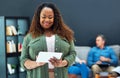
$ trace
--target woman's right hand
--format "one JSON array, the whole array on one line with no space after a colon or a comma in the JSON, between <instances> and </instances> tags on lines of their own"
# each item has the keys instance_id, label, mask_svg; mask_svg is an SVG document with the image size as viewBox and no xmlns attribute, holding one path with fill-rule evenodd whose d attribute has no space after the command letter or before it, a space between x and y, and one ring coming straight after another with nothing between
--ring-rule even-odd
<instances>
[{"instance_id":1,"label":"woman's right hand","mask_svg":"<svg viewBox=\"0 0 120 78\"><path fill-rule=\"evenodd\" d=\"M37 67L45 65L45 63L43 62L35 62L37 63Z\"/></svg>"},{"instance_id":2,"label":"woman's right hand","mask_svg":"<svg viewBox=\"0 0 120 78\"><path fill-rule=\"evenodd\" d=\"M28 69L32 69L36 68L40 66L42 66L46 63L33 61L29 60L26 60L24 64L24 66Z\"/></svg>"}]
</instances>

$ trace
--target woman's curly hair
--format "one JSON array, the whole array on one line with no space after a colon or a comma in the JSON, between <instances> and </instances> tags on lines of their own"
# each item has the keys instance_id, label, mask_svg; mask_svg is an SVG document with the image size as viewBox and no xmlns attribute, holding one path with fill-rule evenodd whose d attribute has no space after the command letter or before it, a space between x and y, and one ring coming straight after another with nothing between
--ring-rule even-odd
<instances>
[{"instance_id":1,"label":"woman's curly hair","mask_svg":"<svg viewBox=\"0 0 120 78\"><path fill-rule=\"evenodd\" d=\"M73 40L74 39L73 36L74 34L72 30L64 23L61 15L59 11L53 3L46 2L41 4L40 4L34 14L31 24L29 32L32 36L34 38L35 38L43 34L44 34L44 30L40 24L40 16L41 10L45 7L51 8L53 10L54 14L54 22L52 28L53 33L58 35L63 38L66 38L69 42Z\"/></svg>"}]
</instances>

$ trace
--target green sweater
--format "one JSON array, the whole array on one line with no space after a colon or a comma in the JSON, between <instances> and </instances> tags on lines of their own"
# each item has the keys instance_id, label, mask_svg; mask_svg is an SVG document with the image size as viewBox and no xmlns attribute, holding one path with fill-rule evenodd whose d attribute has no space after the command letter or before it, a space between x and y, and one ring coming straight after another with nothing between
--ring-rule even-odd
<instances>
[{"instance_id":1,"label":"green sweater","mask_svg":"<svg viewBox=\"0 0 120 78\"><path fill-rule=\"evenodd\" d=\"M47 48L45 35L43 35L39 37L33 39L31 35L29 33L24 39L23 43L21 56L20 59L21 66L27 71L27 78L49 78L48 75L49 75L48 72L48 64L46 64L43 66L38 67L34 69L29 70L25 68L27 67L24 66L25 61L29 59L35 61L36 59L36 57L40 51L47 51ZM58 67L54 68L54 70L55 78L68 78L68 74L67 67L71 65L75 59L76 54L73 41L70 43L64 38L62 38L57 35L55 35L55 52L61 52L63 53L62 58L63 59L67 60L68 62L68 66L64 67Z\"/></svg>"}]
</instances>

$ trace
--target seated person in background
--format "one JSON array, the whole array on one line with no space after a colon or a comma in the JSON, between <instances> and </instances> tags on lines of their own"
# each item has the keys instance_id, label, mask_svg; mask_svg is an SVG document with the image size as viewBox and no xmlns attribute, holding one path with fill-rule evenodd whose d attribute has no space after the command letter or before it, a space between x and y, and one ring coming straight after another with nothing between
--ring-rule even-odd
<instances>
[{"instance_id":1,"label":"seated person in background","mask_svg":"<svg viewBox=\"0 0 120 78\"><path fill-rule=\"evenodd\" d=\"M68 70L69 78L77 78L78 75L81 75L81 78L88 78L89 74L89 69L86 64L86 61L84 60L82 60L77 57L76 56L75 63L73 65L68 68Z\"/></svg>"},{"instance_id":2,"label":"seated person in background","mask_svg":"<svg viewBox=\"0 0 120 78\"><path fill-rule=\"evenodd\" d=\"M112 70L112 74L111 72L113 78L120 78L120 66L117 67Z\"/></svg>"},{"instance_id":3,"label":"seated person in background","mask_svg":"<svg viewBox=\"0 0 120 78\"><path fill-rule=\"evenodd\" d=\"M94 75L97 73L102 72L102 71L105 72L106 71L107 72L111 72L115 65L116 67L118 63L118 59L115 53L112 48L111 48L107 46L105 46L105 42L106 40L104 36L105 35L100 34L102 35L98 35L96 38L96 47L93 47L90 51L87 58L87 63L89 67L91 67L92 70Z\"/></svg>"}]
</instances>

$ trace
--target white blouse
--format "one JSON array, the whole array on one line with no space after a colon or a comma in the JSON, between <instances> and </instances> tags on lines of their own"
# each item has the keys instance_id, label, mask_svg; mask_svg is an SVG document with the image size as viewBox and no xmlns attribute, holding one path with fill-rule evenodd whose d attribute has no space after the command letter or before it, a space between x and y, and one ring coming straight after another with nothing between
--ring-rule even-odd
<instances>
[{"instance_id":1,"label":"white blouse","mask_svg":"<svg viewBox=\"0 0 120 78\"><path fill-rule=\"evenodd\" d=\"M54 52L55 50L55 35L50 36L52 37L46 37L47 49L48 52ZM48 66L49 64L49 69L53 69L54 67L49 61Z\"/></svg>"}]
</instances>

